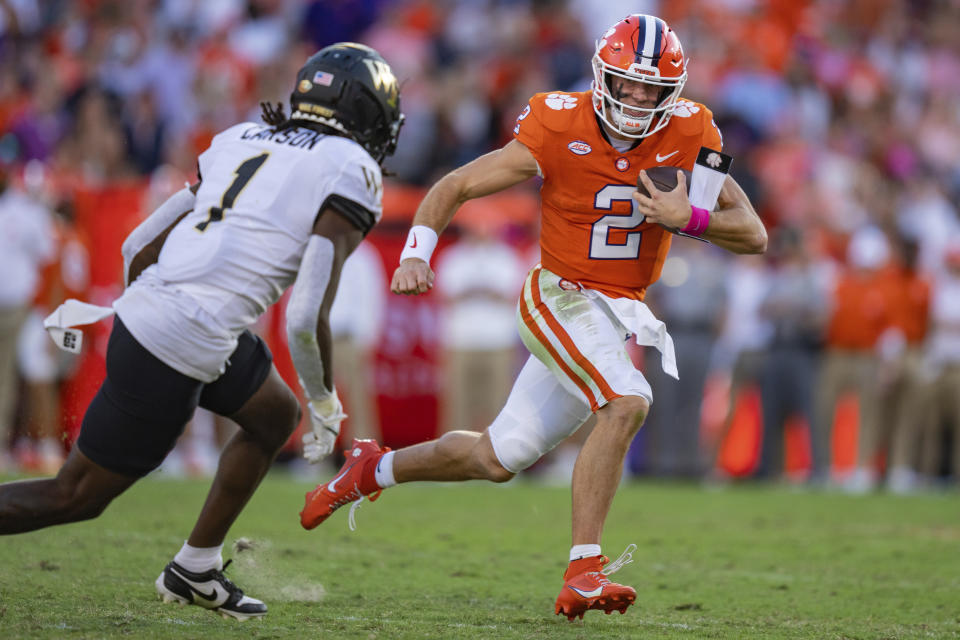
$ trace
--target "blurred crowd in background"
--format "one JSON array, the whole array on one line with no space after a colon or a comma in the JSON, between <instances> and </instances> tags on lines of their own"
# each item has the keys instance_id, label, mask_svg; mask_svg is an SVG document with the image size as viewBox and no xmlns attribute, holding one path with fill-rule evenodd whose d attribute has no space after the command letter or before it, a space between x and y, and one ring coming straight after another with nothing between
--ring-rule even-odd
<instances>
[{"instance_id":1,"label":"blurred crowd in background","mask_svg":"<svg viewBox=\"0 0 960 640\"><path fill-rule=\"evenodd\" d=\"M483 428L497 412L523 359L514 325L514 304L527 269L537 261L534 181L450 230L435 260L439 287L422 301L389 297L385 287L421 190L447 171L509 141L514 120L534 92L588 90L594 42L626 13L651 13L666 19L682 41L691 73L683 94L712 108L738 179L771 232L765 256L733 257L701 243L678 239L647 301L675 337L681 383L647 366L656 399L630 459L634 474L689 478L785 478L862 492L882 486L902 494L960 479L960 63L958 0L649 0L0 0L0 441L0 470L55 471L101 376L107 329L91 330L79 358L56 351L42 330L42 318L68 296L106 304L123 288L119 247L126 234L165 197L196 177L196 159L216 132L242 120L259 120L259 100L286 101L299 66L316 49L344 39L363 42L380 50L402 84L403 128L385 198L385 218L352 262L336 315L338 374L353 433L402 444L451 428ZM206 471L217 434L231 425L200 415L168 470ZM567 475L573 443L531 471L547 477ZM282 321L270 315L259 329L272 336L279 367L283 365Z\"/></svg>"}]
</instances>

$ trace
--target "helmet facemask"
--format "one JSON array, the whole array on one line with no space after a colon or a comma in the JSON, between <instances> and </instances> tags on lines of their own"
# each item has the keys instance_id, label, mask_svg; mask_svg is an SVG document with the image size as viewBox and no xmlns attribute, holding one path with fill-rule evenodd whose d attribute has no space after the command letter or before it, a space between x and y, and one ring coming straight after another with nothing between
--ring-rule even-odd
<instances>
[{"instance_id":1,"label":"helmet facemask","mask_svg":"<svg viewBox=\"0 0 960 640\"><path fill-rule=\"evenodd\" d=\"M687 79L687 74L685 68L682 75L675 78L660 77L655 67L651 70L639 64L633 64L629 70L624 70L607 63L599 56L600 46L592 61L594 78L592 87L594 95L594 110L615 133L628 138L645 138L664 128L668 123ZM621 101L615 96L612 88L614 77L660 87L657 105L651 108L638 107Z\"/></svg>"}]
</instances>

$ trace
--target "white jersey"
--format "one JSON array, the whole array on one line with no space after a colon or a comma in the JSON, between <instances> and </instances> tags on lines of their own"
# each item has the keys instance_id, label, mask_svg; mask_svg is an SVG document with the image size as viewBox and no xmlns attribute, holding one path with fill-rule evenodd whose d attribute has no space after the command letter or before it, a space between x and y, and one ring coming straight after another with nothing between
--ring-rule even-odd
<instances>
[{"instance_id":1,"label":"white jersey","mask_svg":"<svg viewBox=\"0 0 960 640\"><path fill-rule=\"evenodd\" d=\"M157 263L147 268L113 305L120 317L134 337L154 355L177 371L208 383L221 375L242 331L251 324L294 282L317 215L323 206L334 203L366 231L382 214L382 180L380 166L360 145L346 138L326 135L302 127L278 131L264 124L242 123L219 134L198 160L201 179L194 209L180 221L167 238Z\"/></svg>"}]
</instances>

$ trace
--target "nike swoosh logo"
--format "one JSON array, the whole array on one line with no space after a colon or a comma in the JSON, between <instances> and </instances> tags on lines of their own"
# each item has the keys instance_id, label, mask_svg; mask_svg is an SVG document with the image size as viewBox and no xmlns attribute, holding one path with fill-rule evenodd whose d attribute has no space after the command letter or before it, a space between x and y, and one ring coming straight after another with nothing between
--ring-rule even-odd
<instances>
[{"instance_id":1,"label":"nike swoosh logo","mask_svg":"<svg viewBox=\"0 0 960 640\"><path fill-rule=\"evenodd\" d=\"M674 61L672 60L670 61L672 65L679 68L682 64L682 61Z\"/></svg>"},{"instance_id":2,"label":"nike swoosh logo","mask_svg":"<svg viewBox=\"0 0 960 640\"><path fill-rule=\"evenodd\" d=\"M413 242L410 246L410 248L416 248L417 246L417 238L414 232L413 237Z\"/></svg>"},{"instance_id":3,"label":"nike swoosh logo","mask_svg":"<svg viewBox=\"0 0 960 640\"><path fill-rule=\"evenodd\" d=\"M337 482L345 476L356 463L353 463L348 467L340 474L336 477L327 485L327 489L331 492L335 492L335 486Z\"/></svg>"},{"instance_id":4,"label":"nike swoosh logo","mask_svg":"<svg viewBox=\"0 0 960 640\"><path fill-rule=\"evenodd\" d=\"M600 586L594 589L589 591L585 591L572 586L569 587L569 588L585 598L592 598L601 595L604 586Z\"/></svg>"},{"instance_id":5,"label":"nike swoosh logo","mask_svg":"<svg viewBox=\"0 0 960 640\"><path fill-rule=\"evenodd\" d=\"M678 153L679 150L675 150L675 151L668 154L661 156L658 152L656 155L656 161L658 162L662 162L669 158L677 153Z\"/></svg>"},{"instance_id":6,"label":"nike swoosh logo","mask_svg":"<svg viewBox=\"0 0 960 640\"><path fill-rule=\"evenodd\" d=\"M218 606L224 603L229 598L229 594L222 590L216 582L208 582L203 584L208 585L213 589L210 593L206 593L200 589L198 585L187 578L173 567L171 567L171 571L187 584L193 593L214 605Z\"/></svg>"}]
</instances>

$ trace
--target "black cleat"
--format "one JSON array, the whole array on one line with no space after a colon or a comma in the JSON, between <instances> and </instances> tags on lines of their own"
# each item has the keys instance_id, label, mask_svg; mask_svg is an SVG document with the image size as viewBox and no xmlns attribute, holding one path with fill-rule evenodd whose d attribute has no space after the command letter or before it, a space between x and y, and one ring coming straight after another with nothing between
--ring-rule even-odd
<instances>
[{"instance_id":1,"label":"black cleat","mask_svg":"<svg viewBox=\"0 0 960 640\"><path fill-rule=\"evenodd\" d=\"M156 580L155 585L158 593L164 602L177 602L181 604L195 604L218 612L225 618L231 617L241 621L264 616L267 612L267 607L263 602L245 595L242 590L225 577L223 573L233 560L228 560L221 569L211 569L202 573L195 573L188 571L175 562L171 561Z\"/></svg>"}]
</instances>

